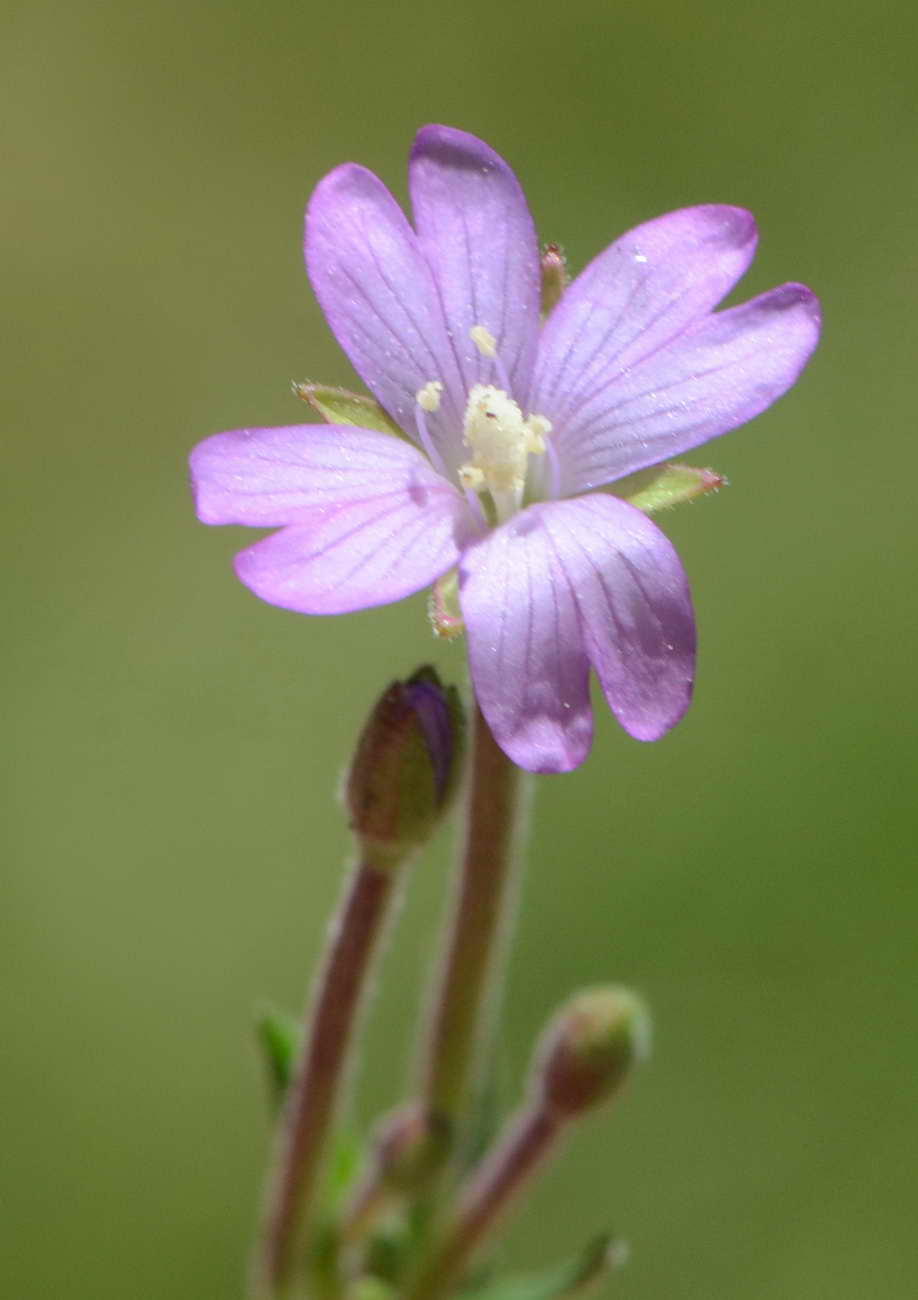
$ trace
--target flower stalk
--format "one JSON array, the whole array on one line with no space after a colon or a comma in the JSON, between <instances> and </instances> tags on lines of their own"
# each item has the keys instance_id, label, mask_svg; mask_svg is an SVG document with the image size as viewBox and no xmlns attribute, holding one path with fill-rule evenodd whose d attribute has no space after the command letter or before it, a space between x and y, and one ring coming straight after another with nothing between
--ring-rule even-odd
<instances>
[{"instance_id":1,"label":"flower stalk","mask_svg":"<svg viewBox=\"0 0 918 1300\"><path fill-rule=\"evenodd\" d=\"M255 1293L261 1297L284 1297L297 1294L299 1262L305 1259L312 1211L346 1065L355 1017L392 893L394 873L361 862L352 873L331 932L328 949L318 980L305 1045L288 1093L279 1128L275 1169L269 1180L261 1244L256 1262Z\"/></svg>"},{"instance_id":2,"label":"flower stalk","mask_svg":"<svg viewBox=\"0 0 918 1300\"><path fill-rule=\"evenodd\" d=\"M461 1275L474 1251L501 1220L509 1204L526 1185L552 1149L562 1127L561 1116L540 1102L526 1107L515 1117L503 1139L481 1167L465 1190L454 1219L440 1243L408 1292L407 1300L432 1300L448 1291Z\"/></svg>"},{"instance_id":3,"label":"flower stalk","mask_svg":"<svg viewBox=\"0 0 918 1300\"><path fill-rule=\"evenodd\" d=\"M255 1263L254 1292L265 1300L280 1300L297 1295L316 1223L318 1186L346 1075L356 1018L393 898L395 881L405 864L428 839L454 791L463 747L463 718L456 690L443 687L433 669L423 667L404 682L394 682L377 701L361 734L345 785L345 802L359 854L332 925L307 1022L301 1051L281 1114L273 1171L268 1181L262 1230Z\"/></svg>"},{"instance_id":4,"label":"flower stalk","mask_svg":"<svg viewBox=\"0 0 918 1300\"><path fill-rule=\"evenodd\" d=\"M570 1123L616 1093L634 1068L646 1057L649 1041L649 1020L641 1002L624 988L601 988L578 994L557 1014L542 1036L532 1066L528 1099L507 1125L504 1133L461 1190L458 1204L435 1247L407 1293L407 1300L434 1300L450 1290L461 1277L475 1250L498 1227L511 1203L522 1193Z\"/></svg>"},{"instance_id":5,"label":"flower stalk","mask_svg":"<svg viewBox=\"0 0 918 1300\"><path fill-rule=\"evenodd\" d=\"M520 835L522 774L498 746L480 709L476 703L472 730L470 783L468 788L465 839L456 894L448 922L445 952L422 1051L420 1093L422 1107L446 1125L454 1140L489 1018L491 992L509 928L514 895L514 867Z\"/></svg>"}]
</instances>

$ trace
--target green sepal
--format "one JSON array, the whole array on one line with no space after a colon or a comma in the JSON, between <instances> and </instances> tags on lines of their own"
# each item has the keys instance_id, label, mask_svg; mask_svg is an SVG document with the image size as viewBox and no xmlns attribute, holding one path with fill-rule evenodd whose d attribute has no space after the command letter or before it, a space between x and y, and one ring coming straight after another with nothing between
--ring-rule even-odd
<instances>
[{"instance_id":1,"label":"green sepal","mask_svg":"<svg viewBox=\"0 0 918 1300\"><path fill-rule=\"evenodd\" d=\"M459 589L458 570L454 568L439 577L432 586L428 601L428 616L434 636L451 641L464 633L465 627L459 602Z\"/></svg>"},{"instance_id":2,"label":"green sepal","mask_svg":"<svg viewBox=\"0 0 918 1300\"><path fill-rule=\"evenodd\" d=\"M256 1036L269 1084L271 1099L275 1106L279 1105L289 1083L299 1042L300 1029L297 1020L288 1014L272 1008L265 1008L256 1019Z\"/></svg>"},{"instance_id":3,"label":"green sepal","mask_svg":"<svg viewBox=\"0 0 918 1300\"><path fill-rule=\"evenodd\" d=\"M609 490L645 513L651 514L683 504L718 489L727 483L726 478L712 470L674 463L669 463L644 470L610 484Z\"/></svg>"},{"instance_id":4,"label":"green sepal","mask_svg":"<svg viewBox=\"0 0 918 1300\"><path fill-rule=\"evenodd\" d=\"M623 1263L627 1253L624 1243L606 1233L592 1239L577 1255L535 1274L499 1279L474 1292L462 1292L463 1296L474 1296L476 1300L565 1300L569 1297L582 1296L596 1285L611 1271Z\"/></svg>"},{"instance_id":5,"label":"green sepal","mask_svg":"<svg viewBox=\"0 0 918 1300\"><path fill-rule=\"evenodd\" d=\"M293 392L314 410L328 423L360 427L392 435L405 440L406 435L375 400L367 396L351 392L346 389L307 382L300 383L293 382Z\"/></svg>"},{"instance_id":6,"label":"green sepal","mask_svg":"<svg viewBox=\"0 0 918 1300\"><path fill-rule=\"evenodd\" d=\"M570 282L565 254L558 244L550 243L544 246L541 255L541 314L543 320L548 316L560 299Z\"/></svg>"}]
</instances>

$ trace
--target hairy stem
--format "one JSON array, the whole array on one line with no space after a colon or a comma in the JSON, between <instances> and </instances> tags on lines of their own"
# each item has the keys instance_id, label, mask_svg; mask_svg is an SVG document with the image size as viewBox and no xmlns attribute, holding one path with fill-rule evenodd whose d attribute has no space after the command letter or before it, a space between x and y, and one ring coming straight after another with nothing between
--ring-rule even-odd
<instances>
[{"instance_id":1,"label":"hairy stem","mask_svg":"<svg viewBox=\"0 0 918 1300\"><path fill-rule=\"evenodd\" d=\"M355 1018L392 892L394 873L362 862L352 873L333 923L307 1022L305 1042L282 1112L273 1171L268 1182L262 1231L255 1263L255 1294L260 1297L284 1297L297 1294L317 1188L349 1053Z\"/></svg>"}]
</instances>

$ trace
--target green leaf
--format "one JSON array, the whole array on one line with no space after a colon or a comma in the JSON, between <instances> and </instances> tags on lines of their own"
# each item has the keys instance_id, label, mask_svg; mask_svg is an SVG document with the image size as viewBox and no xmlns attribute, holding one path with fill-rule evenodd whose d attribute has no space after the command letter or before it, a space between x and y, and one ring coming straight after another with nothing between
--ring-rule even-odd
<instances>
[{"instance_id":1,"label":"green leaf","mask_svg":"<svg viewBox=\"0 0 918 1300\"><path fill-rule=\"evenodd\" d=\"M370 1276L365 1276L358 1279L352 1286L348 1293L349 1300L392 1300L396 1293L392 1287L376 1277Z\"/></svg>"},{"instance_id":2,"label":"green leaf","mask_svg":"<svg viewBox=\"0 0 918 1300\"><path fill-rule=\"evenodd\" d=\"M293 391L328 423L356 426L381 432L405 439L405 435L373 398L340 388L307 382L299 383L293 382Z\"/></svg>"},{"instance_id":3,"label":"green leaf","mask_svg":"<svg viewBox=\"0 0 918 1300\"><path fill-rule=\"evenodd\" d=\"M335 1134L328 1157L323 1200L330 1206L336 1206L351 1186L361 1167L363 1154L362 1145L356 1133L351 1130L341 1130Z\"/></svg>"},{"instance_id":4,"label":"green leaf","mask_svg":"<svg viewBox=\"0 0 918 1300\"><path fill-rule=\"evenodd\" d=\"M623 1263L626 1256L626 1248L623 1242L605 1234L591 1240L580 1253L561 1263L536 1274L500 1279L475 1292L475 1300L561 1300L568 1297L581 1296L600 1282L610 1271Z\"/></svg>"},{"instance_id":5,"label":"green leaf","mask_svg":"<svg viewBox=\"0 0 918 1300\"><path fill-rule=\"evenodd\" d=\"M727 482L726 478L712 470L672 463L647 469L611 484L610 491L649 515L691 501L707 493L717 490Z\"/></svg>"},{"instance_id":6,"label":"green leaf","mask_svg":"<svg viewBox=\"0 0 918 1300\"><path fill-rule=\"evenodd\" d=\"M256 1035L269 1082L272 1101L278 1106L289 1083L299 1041L299 1025L294 1017L271 1008L265 1008L258 1017L256 1024Z\"/></svg>"}]
</instances>

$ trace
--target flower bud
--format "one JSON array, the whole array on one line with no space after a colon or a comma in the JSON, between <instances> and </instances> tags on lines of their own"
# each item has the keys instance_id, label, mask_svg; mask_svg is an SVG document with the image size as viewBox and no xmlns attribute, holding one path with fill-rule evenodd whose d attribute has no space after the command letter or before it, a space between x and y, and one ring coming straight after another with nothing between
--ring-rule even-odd
<instances>
[{"instance_id":1,"label":"flower bud","mask_svg":"<svg viewBox=\"0 0 918 1300\"><path fill-rule=\"evenodd\" d=\"M545 1105L556 1113L572 1115L597 1104L618 1091L633 1066L647 1058L650 1042L650 1018L641 1000L628 990L618 987L605 987L581 992L559 1011L546 1030L540 1045L534 1078Z\"/></svg>"},{"instance_id":2,"label":"flower bud","mask_svg":"<svg viewBox=\"0 0 918 1300\"><path fill-rule=\"evenodd\" d=\"M380 869L394 866L425 842L448 805L456 786L464 744L464 717L456 688L443 686L434 668L424 666L404 682L393 682L377 702L362 732L345 785L345 800L350 823L368 863Z\"/></svg>"},{"instance_id":3,"label":"flower bud","mask_svg":"<svg viewBox=\"0 0 918 1300\"><path fill-rule=\"evenodd\" d=\"M559 300L569 282L565 256L559 245L551 243L546 245L541 256L541 314L546 317Z\"/></svg>"},{"instance_id":4,"label":"flower bud","mask_svg":"<svg viewBox=\"0 0 918 1300\"><path fill-rule=\"evenodd\" d=\"M375 1134L374 1159L380 1179L389 1187L397 1191L416 1191L422 1188L441 1167L449 1149L449 1126L447 1120L417 1104L409 1104L383 1118Z\"/></svg>"}]
</instances>

